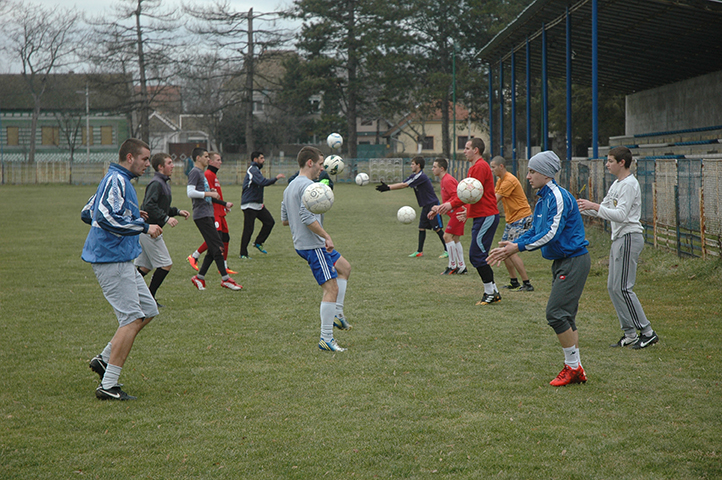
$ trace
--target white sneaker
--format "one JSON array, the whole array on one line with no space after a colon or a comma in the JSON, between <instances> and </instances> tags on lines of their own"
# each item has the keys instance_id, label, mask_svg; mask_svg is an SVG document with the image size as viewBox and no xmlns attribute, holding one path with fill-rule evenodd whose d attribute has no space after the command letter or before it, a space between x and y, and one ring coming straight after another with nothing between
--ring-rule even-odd
<instances>
[{"instance_id":1,"label":"white sneaker","mask_svg":"<svg viewBox=\"0 0 722 480\"><path fill-rule=\"evenodd\" d=\"M318 346L320 350L336 352L342 352L348 350L345 348L343 348L338 345L335 339L334 339L329 342L320 339Z\"/></svg>"}]
</instances>

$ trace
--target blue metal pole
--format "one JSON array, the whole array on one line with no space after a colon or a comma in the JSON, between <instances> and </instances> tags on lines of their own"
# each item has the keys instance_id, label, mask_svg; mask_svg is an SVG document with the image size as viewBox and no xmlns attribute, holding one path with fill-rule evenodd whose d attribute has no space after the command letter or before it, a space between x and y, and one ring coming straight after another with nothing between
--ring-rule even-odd
<instances>
[{"instance_id":1,"label":"blue metal pole","mask_svg":"<svg viewBox=\"0 0 722 480\"><path fill-rule=\"evenodd\" d=\"M494 135L493 126L493 70L492 65L493 64L489 63L489 77L488 81L489 85L489 151L491 156L494 156L493 139Z\"/></svg>"},{"instance_id":2,"label":"blue metal pole","mask_svg":"<svg viewBox=\"0 0 722 480\"><path fill-rule=\"evenodd\" d=\"M503 61L500 61L499 66L499 129L500 133L499 150L499 155L504 156L504 145L505 141L504 134L504 96L503 91L504 87L503 80Z\"/></svg>"},{"instance_id":3,"label":"blue metal pole","mask_svg":"<svg viewBox=\"0 0 722 480\"><path fill-rule=\"evenodd\" d=\"M526 132L527 154L527 159L531 159L531 141L532 143L531 134L531 79L530 56L530 46L528 36L526 39Z\"/></svg>"},{"instance_id":4,"label":"blue metal pole","mask_svg":"<svg viewBox=\"0 0 722 480\"><path fill-rule=\"evenodd\" d=\"M512 172L515 176L517 173L517 148L516 143L517 139L516 130L516 86L515 63L515 53L512 48L511 57L511 76L510 80L511 84L510 92L511 96L511 139L512 161Z\"/></svg>"},{"instance_id":5,"label":"blue metal pole","mask_svg":"<svg viewBox=\"0 0 722 480\"><path fill-rule=\"evenodd\" d=\"M547 73L547 40L545 24L542 22L542 131L543 141L542 139L543 150L548 150L548 87L547 80L548 82Z\"/></svg>"},{"instance_id":6,"label":"blue metal pole","mask_svg":"<svg viewBox=\"0 0 722 480\"><path fill-rule=\"evenodd\" d=\"M593 158L598 158L598 90L598 0L592 0L592 87L592 140Z\"/></svg>"},{"instance_id":7,"label":"blue metal pole","mask_svg":"<svg viewBox=\"0 0 722 480\"><path fill-rule=\"evenodd\" d=\"M566 12L566 120L567 126L566 130L567 156L567 160L571 162L573 151L573 147L572 143L573 139L572 122L572 115L573 111L572 106L572 58L571 27L571 17L568 6Z\"/></svg>"}]
</instances>

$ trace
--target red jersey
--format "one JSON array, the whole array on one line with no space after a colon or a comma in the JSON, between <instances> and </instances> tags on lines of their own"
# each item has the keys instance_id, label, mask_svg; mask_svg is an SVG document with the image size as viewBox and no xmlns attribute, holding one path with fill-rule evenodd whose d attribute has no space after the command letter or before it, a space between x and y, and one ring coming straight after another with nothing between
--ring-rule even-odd
<instances>
[{"instance_id":1,"label":"red jersey","mask_svg":"<svg viewBox=\"0 0 722 480\"><path fill-rule=\"evenodd\" d=\"M447 173L442 177L440 181L441 191L441 203L451 202L455 200L460 201L458 200L457 191L458 181L451 175ZM447 215L451 216L454 215L455 217L456 208L454 208Z\"/></svg>"},{"instance_id":2,"label":"red jersey","mask_svg":"<svg viewBox=\"0 0 722 480\"><path fill-rule=\"evenodd\" d=\"M224 200L220 183L217 178L217 176L214 172L209 169L205 169L205 176L208 182L210 188L216 190L220 196L220 200ZM226 216L226 209L224 205L213 202L214 213L214 217L218 219Z\"/></svg>"},{"instance_id":3,"label":"red jersey","mask_svg":"<svg viewBox=\"0 0 722 480\"><path fill-rule=\"evenodd\" d=\"M474 204L470 204L467 208L467 214L468 218L474 218L485 217L499 214L495 192L492 172L488 163L483 158L479 158L471 167L468 172L468 177L473 177L481 182L484 190L481 200ZM451 201L451 207L456 208L463 204L457 197Z\"/></svg>"}]
</instances>

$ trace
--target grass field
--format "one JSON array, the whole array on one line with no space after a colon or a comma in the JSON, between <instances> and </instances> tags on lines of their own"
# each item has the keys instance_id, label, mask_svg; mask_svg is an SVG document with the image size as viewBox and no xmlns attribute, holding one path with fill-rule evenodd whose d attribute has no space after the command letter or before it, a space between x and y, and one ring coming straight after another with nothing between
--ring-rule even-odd
<instances>
[{"instance_id":1,"label":"grass field","mask_svg":"<svg viewBox=\"0 0 722 480\"><path fill-rule=\"evenodd\" d=\"M165 238L176 264L158 293L162 313L139 335L121 376L126 392L139 397L135 402L100 402L93 397L98 377L88 369L88 360L101 351L118 326L90 268L79 257L88 229L78 214L94 187L42 186L0 186L0 280L0 479L96 478L100 479L381 478L639 479L722 478L722 387L721 262L682 259L648 247L643 251L636 290L662 342L641 351L608 348L622 334L605 288L609 234L587 228L593 267L579 309L580 353L589 378L587 384L555 389L547 384L563 366L563 353L543 314L550 287L550 265L537 253L522 254L536 292L503 294L502 303L478 308L482 288L478 275L442 277L441 242L428 234L425 258L407 258L416 247L416 227L397 224L394 213L402 204L414 205L412 191L379 194L369 187L341 184L325 224L340 251L353 265L345 311L355 329L335 335L347 352L332 355L318 351L320 291L303 261L293 251L288 228L279 225L281 186L266 188L266 202L279 223L266 244L268 256L253 252L250 262L238 259L243 214L235 206L229 217L231 240L229 263L244 288L240 293L221 289L216 273L209 274L207 291L195 291L189 280L193 273L185 259L202 241L191 220L166 231ZM191 209L184 188L174 187L175 206ZM240 188L224 187L227 200L240 201ZM504 268L494 270L499 286L509 280Z\"/></svg>"}]
</instances>

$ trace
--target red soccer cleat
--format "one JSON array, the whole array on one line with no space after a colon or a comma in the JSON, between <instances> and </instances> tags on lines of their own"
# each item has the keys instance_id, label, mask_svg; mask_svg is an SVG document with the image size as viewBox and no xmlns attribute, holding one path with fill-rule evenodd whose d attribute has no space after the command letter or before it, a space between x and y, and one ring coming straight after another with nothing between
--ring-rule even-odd
<instances>
[{"instance_id":1,"label":"red soccer cleat","mask_svg":"<svg viewBox=\"0 0 722 480\"><path fill-rule=\"evenodd\" d=\"M242 289L242 286L236 283L235 280L229 277L227 280L221 282L221 286L228 289L237 291Z\"/></svg>"},{"instance_id":2,"label":"red soccer cleat","mask_svg":"<svg viewBox=\"0 0 722 480\"><path fill-rule=\"evenodd\" d=\"M205 280L203 279L198 278L198 276L193 276L191 280L194 286L199 290L205 290L206 284L205 285Z\"/></svg>"},{"instance_id":3,"label":"red soccer cleat","mask_svg":"<svg viewBox=\"0 0 722 480\"><path fill-rule=\"evenodd\" d=\"M586 375L581 365L577 369L573 369L567 365L565 366L555 379L550 382L550 385L555 386L565 386L570 384L581 383L585 383L587 379Z\"/></svg>"}]
</instances>

